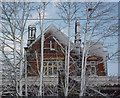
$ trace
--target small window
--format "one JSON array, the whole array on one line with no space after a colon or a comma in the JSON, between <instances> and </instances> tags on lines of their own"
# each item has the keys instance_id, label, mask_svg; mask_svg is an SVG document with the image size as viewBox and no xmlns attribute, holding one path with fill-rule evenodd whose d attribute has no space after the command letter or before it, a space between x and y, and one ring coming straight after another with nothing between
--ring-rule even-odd
<instances>
[{"instance_id":1,"label":"small window","mask_svg":"<svg viewBox=\"0 0 120 98\"><path fill-rule=\"evenodd\" d=\"M91 75L96 75L96 67L95 66L91 66Z\"/></svg>"},{"instance_id":2,"label":"small window","mask_svg":"<svg viewBox=\"0 0 120 98\"><path fill-rule=\"evenodd\" d=\"M49 62L49 66L52 66L52 62Z\"/></svg>"},{"instance_id":3,"label":"small window","mask_svg":"<svg viewBox=\"0 0 120 98\"><path fill-rule=\"evenodd\" d=\"M57 66L57 62L53 62L53 65Z\"/></svg>"},{"instance_id":4,"label":"small window","mask_svg":"<svg viewBox=\"0 0 120 98\"><path fill-rule=\"evenodd\" d=\"M49 67L48 73L50 74L48 75L52 75L52 67Z\"/></svg>"},{"instance_id":5,"label":"small window","mask_svg":"<svg viewBox=\"0 0 120 98\"><path fill-rule=\"evenodd\" d=\"M57 73L57 67L54 67L54 71L53 71L56 76Z\"/></svg>"},{"instance_id":6,"label":"small window","mask_svg":"<svg viewBox=\"0 0 120 98\"><path fill-rule=\"evenodd\" d=\"M95 65L95 61L90 61L91 66L92 65Z\"/></svg>"},{"instance_id":7,"label":"small window","mask_svg":"<svg viewBox=\"0 0 120 98\"><path fill-rule=\"evenodd\" d=\"M50 50L55 50L55 42L54 41L50 41Z\"/></svg>"},{"instance_id":8,"label":"small window","mask_svg":"<svg viewBox=\"0 0 120 98\"><path fill-rule=\"evenodd\" d=\"M63 62L58 62L58 65L61 66L61 63Z\"/></svg>"}]
</instances>

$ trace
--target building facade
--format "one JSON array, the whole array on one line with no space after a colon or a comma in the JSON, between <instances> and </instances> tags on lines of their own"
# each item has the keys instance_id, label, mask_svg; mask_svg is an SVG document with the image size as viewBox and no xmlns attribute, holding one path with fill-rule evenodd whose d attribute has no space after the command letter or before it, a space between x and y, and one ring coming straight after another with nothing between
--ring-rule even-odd
<instances>
[{"instance_id":1,"label":"building facade","mask_svg":"<svg viewBox=\"0 0 120 98\"><path fill-rule=\"evenodd\" d=\"M60 69L64 69L65 71L65 62L67 55L68 39L67 35L66 35L60 31L57 27L52 24L44 31L44 44L43 51L44 49L43 68L43 75L46 76L58 76L58 70ZM36 30L35 26L29 26L28 29L28 42L27 47L25 47L26 55L28 63L27 62L28 76L38 76L40 72L40 68L41 62L40 63L41 51L41 35L36 38ZM92 45L91 49L90 47L89 49L87 61L87 70L86 75L94 75L103 76L107 75L107 66L105 61L107 54L107 52L106 52L101 48L103 48L99 42L97 45L97 48L99 47L98 46L102 47L98 49L95 49L96 47L96 45ZM75 39L74 43L72 42L70 42L70 66L69 64L70 71L70 75L75 76L80 75L81 71L82 50L81 45L81 38L80 34L79 29L78 29L80 25L78 21L76 21L75 26ZM93 53L93 48L97 51L95 51ZM95 42L90 42L93 43ZM100 54L98 53L101 52Z\"/></svg>"}]
</instances>

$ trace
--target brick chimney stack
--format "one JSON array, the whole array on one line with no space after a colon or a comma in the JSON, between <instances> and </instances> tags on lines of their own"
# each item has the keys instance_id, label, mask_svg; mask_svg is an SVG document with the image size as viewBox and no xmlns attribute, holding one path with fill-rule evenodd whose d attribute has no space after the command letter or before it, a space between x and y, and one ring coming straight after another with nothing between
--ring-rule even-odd
<instances>
[{"instance_id":1,"label":"brick chimney stack","mask_svg":"<svg viewBox=\"0 0 120 98\"><path fill-rule=\"evenodd\" d=\"M81 41L80 28L80 24L78 20L76 20L75 23L75 35L74 46L77 50L78 51L76 55L80 56L81 52Z\"/></svg>"},{"instance_id":2,"label":"brick chimney stack","mask_svg":"<svg viewBox=\"0 0 120 98\"><path fill-rule=\"evenodd\" d=\"M27 46L29 46L36 38L36 27L34 26L30 26L32 25L28 26L28 39Z\"/></svg>"},{"instance_id":3,"label":"brick chimney stack","mask_svg":"<svg viewBox=\"0 0 120 98\"><path fill-rule=\"evenodd\" d=\"M78 20L76 20L75 23L75 38L74 43L77 44L81 44L81 40L80 31L80 24Z\"/></svg>"}]
</instances>

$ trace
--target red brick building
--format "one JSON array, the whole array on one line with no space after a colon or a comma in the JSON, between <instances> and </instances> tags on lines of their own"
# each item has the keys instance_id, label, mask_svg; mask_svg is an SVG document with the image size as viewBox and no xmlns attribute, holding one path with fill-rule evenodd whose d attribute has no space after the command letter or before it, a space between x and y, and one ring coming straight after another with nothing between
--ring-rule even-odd
<instances>
[{"instance_id":1,"label":"red brick building","mask_svg":"<svg viewBox=\"0 0 120 98\"><path fill-rule=\"evenodd\" d=\"M44 71L43 75L50 76L57 76L58 74L58 70L61 68L65 69L65 61L66 49L68 46L68 37L58 29L52 24L44 31L44 45L43 50L44 48L44 52L43 73ZM28 29L28 43L26 49L25 47L27 58L28 64L27 62L28 74L30 76L37 76L39 72L38 70L40 70L40 66L41 48L41 35L36 38L36 33L35 35L36 29L34 26L29 26ZM70 48L71 46L70 55L70 75L81 75L79 74L80 72L82 55L81 41L80 33L78 29L79 28L79 24L77 20L75 28L75 39L74 43L72 42L70 42ZM94 54L96 53L89 52L89 56L87 59L87 74L90 75L97 75L102 76L106 75L107 70L105 66L106 66L104 62L100 62L104 60L104 57L100 55Z\"/></svg>"},{"instance_id":2,"label":"red brick building","mask_svg":"<svg viewBox=\"0 0 120 98\"><path fill-rule=\"evenodd\" d=\"M96 42L98 43L94 42L89 42L91 43L90 47L91 46L89 49L87 61L87 70L89 70L88 74L91 75L106 76L107 74L107 60L108 52L106 51L104 51L103 47L103 43L101 42ZM87 43L88 45L88 42Z\"/></svg>"}]
</instances>

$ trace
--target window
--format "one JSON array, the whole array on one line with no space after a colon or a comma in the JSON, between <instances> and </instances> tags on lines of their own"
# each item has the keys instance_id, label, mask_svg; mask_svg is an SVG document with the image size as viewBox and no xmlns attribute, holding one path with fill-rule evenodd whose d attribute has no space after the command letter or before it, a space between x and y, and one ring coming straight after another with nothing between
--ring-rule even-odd
<instances>
[{"instance_id":1,"label":"window","mask_svg":"<svg viewBox=\"0 0 120 98\"><path fill-rule=\"evenodd\" d=\"M90 61L91 66L92 65L95 65L95 61Z\"/></svg>"},{"instance_id":2,"label":"window","mask_svg":"<svg viewBox=\"0 0 120 98\"><path fill-rule=\"evenodd\" d=\"M91 75L96 75L96 67L95 66L91 66L91 70L90 71Z\"/></svg>"},{"instance_id":3,"label":"window","mask_svg":"<svg viewBox=\"0 0 120 98\"><path fill-rule=\"evenodd\" d=\"M57 73L57 67L54 67L53 71L54 70L53 72L55 76Z\"/></svg>"},{"instance_id":4,"label":"window","mask_svg":"<svg viewBox=\"0 0 120 98\"><path fill-rule=\"evenodd\" d=\"M48 74L51 75L52 75L52 67L48 67Z\"/></svg>"},{"instance_id":5,"label":"window","mask_svg":"<svg viewBox=\"0 0 120 98\"><path fill-rule=\"evenodd\" d=\"M54 65L57 66L57 62L53 62Z\"/></svg>"},{"instance_id":6,"label":"window","mask_svg":"<svg viewBox=\"0 0 120 98\"><path fill-rule=\"evenodd\" d=\"M50 41L50 50L55 50L55 45L56 45L54 41Z\"/></svg>"},{"instance_id":7,"label":"window","mask_svg":"<svg viewBox=\"0 0 120 98\"><path fill-rule=\"evenodd\" d=\"M90 61L90 63L88 64L93 65L97 65L98 64L97 61Z\"/></svg>"},{"instance_id":8,"label":"window","mask_svg":"<svg viewBox=\"0 0 120 98\"><path fill-rule=\"evenodd\" d=\"M91 60L93 61L87 61L88 69L89 76L90 75L96 75L97 73L96 72L97 68L96 70L97 66L97 61L93 60L95 61Z\"/></svg>"},{"instance_id":9,"label":"window","mask_svg":"<svg viewBox=\"0 0 120 98\"><path fill-rule=\"evenodd\" d=\"M44 66L43 69L44 74L47 75L47 66Z\"/></svg>"},{"instance_id":10,"label":"window","mask_svg":"<svg viewBox=\"0 0 120 98\"><path fill-rule=\"evenodd\" d=\"M43 66L44 64L43 69L44 75L57 75L59 73L57 72L60 67L62 67L63 62L61 61L44 61Z\"/></svg>"},{"instance_id":11,"label":"window","mask_svg":"<svg viewBox=\"0 0 120 98\"><path fill-rule=\"evenodd\" d=\"M31 32L31 37L34 38L35 36L35 29L33 28L31 28L30 34Z\"/></svg>"},{"instance_id":12,"label":"window","mask_svg":"<svg viewBox=\"0 0 120 98\"><path fill-rule=\"evenodd\" d=\"M52 66L52 62L48 62L48 65L51 66Z\"/></svg>"}]
</instances>

